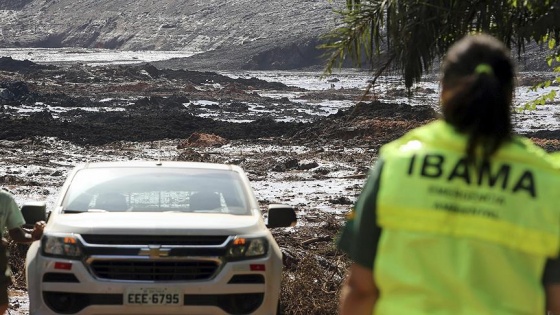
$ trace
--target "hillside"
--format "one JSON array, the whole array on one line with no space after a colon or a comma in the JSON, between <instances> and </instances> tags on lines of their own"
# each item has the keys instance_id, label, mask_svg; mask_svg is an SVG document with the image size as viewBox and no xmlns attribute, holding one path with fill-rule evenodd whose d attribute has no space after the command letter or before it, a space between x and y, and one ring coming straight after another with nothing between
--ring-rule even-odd
<instances>
[{"instance_id":1,"label":"hillside","mask_svg":"<svg viewBox=\"0 0 560 315\"><path fill-rule=\"evenodd\" d=\"M283 0L115 0L10 0L0 2L0 47L75 47L132 50L166 50L183 51L196 54L192 57L153 63L157 68L203 70L273 70L322 69L325 63L321 56L324 52L316 48L321 42L321 36L334 28L337 17L334 5L342 5L345 1L313 0L291 1ZM521 71L549 71L545 58L548 50L529 43L526 52L518 59Z\"/></svg>"},{"instance_id":2,"label":"hillside","mask_svg":"<svg viewBox=\"0 0 560 315\"><path fill-rule=\"evenodd\" d=\"M132 50L180 50L196 52L215 51L220 57L232 50L244 51L229 61L237 67L244 64L270 63L270 52L281 50L278 68L294 68L312 65L319 62L315 57L321 52L314 50L319 37L333 27L336 15L330 2L325 0L288 1L284 0L208 0L202 1L192 0L11 0L0 2L0 47L78 47ZM264 52L266 57L255 57Z\"/></svg>"}]
</instances>

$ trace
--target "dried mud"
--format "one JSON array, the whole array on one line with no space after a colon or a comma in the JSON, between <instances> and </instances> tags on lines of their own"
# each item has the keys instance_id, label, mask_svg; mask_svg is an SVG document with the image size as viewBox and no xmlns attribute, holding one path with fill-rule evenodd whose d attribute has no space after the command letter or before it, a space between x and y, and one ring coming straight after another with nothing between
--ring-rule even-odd
<instances>
[{"instance_id":1,"label":"dried mud","mask_svg":"<svg viewBox=\"0 0 560 315\"><path fill-rule=\"evenodd\" d=\"M353 168L347 179L363 179L380 146L437 117L432 107L382 103L370 99L325 118L307 117L311 122L279 122L267 112L276 112L278 102L282 102L283 112L275 114L286 117L306 115L297 111L301 104L285 99L277 100L261 96L257 91L290 91L303 93L308 99L359 99L363 91L356 90L308 92L279 83L272 83L253 78L234 79L211 72L158 69L150 65L91 67L82 64L69 67L44 66L0 57L0 103L5 105L0 110L0 158L5 164L16 160L19 165L34 165L53 166L55 158L73 164L94 153L117 158L137 159L143 157L142 148L165 145L173 151L172 158L178 160L207 161L239 164L248 171L251 180L264 181L269 172L284 173L286 180L303 180L298 174L305 173L314 179L326 179L338 169L320 167L316 161L344 162ZM338 291L349 262L346 256L335 249L333 242L343 223L344 217L360 189L360 184L347 185L345 194L319 195L309 204L300 205L299 225L291 229L273 229L274 234L284 253L284 275L281 302L282 314L336 315ZM16 172L0 177L0 184L11 188L23 186L47 195L62 183L63 173L39 174L35 177L22 176ZM14 272L13 296L25 287L23 262L26 246L11 244L11 262ZM259 145L277 146L284 151L286 145L298 145L308 148L304 153L271 150L248 153L220 150L226 144L242 148ZM531 135L538 144L551 151L560 150L558 130ZM21 308L25 303L25 295L12 299L11 312L26 314ZM200 117L210 109L219 117L251 120L243 123ZM203 108L183 104L200 100L214 101L216 105ZM325 203L338 210L329 212L316 210L319 203ZM24 116L18 110L27 107L37 109L43 109ZM246 103L259 104L259 112L250 111ZM358 153L349 148L362 148ZM61 109L53 114L53 107Z\"/></svg>"}]
</instances>

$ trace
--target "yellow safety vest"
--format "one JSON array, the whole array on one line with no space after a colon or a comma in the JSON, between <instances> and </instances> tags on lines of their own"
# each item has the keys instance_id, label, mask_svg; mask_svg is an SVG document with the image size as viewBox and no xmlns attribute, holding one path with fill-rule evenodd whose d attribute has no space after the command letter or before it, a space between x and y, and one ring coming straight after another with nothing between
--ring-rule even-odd
<instances>
[{"instance_id":1,"label":"yellow safety vest","mask_svg":"<svg viewBox=\"0 0 560 315\"><path fill-rule=\"evenodd\" d=\"M383 231L380 239L374 267L374 279L380 291L380 298L373 313L379 315L449 314L458 315L545 314L544 291L541 282L546 259L557 256L560 249L560 204L559 199L560 171L545 152L526 139L519 137L501 147L489 163L470 164L465 157L466 136L455 132L452 126L442 121L437 121L412 131L381 149L380 155L384 161L378 196L377 220Z\"/></svg>"}]
</instances>

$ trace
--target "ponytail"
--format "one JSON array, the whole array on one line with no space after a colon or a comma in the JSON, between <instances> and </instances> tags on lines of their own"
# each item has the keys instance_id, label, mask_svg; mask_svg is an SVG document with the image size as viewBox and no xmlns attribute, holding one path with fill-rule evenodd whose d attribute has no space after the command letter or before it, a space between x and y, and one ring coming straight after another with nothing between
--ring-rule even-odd
<instances>
[{"instance_id":1,"label":"ponytail","mask_svg":"<svg viewBox=\"0 0 560 315\"><path fill-rule=\"evenodd\" d=\"M457 131L469 135L466 150L467 157L472 162L477 161L478 151L482 155L482 159L487 159L498 150L500 146L512 137L511 107L513 92L514 69L508 51L501 42L487 35L468 36L455 44L449 51L443 64L442 91L442 110L444 119L455 127Z\"/></svg>"}]
</instances>

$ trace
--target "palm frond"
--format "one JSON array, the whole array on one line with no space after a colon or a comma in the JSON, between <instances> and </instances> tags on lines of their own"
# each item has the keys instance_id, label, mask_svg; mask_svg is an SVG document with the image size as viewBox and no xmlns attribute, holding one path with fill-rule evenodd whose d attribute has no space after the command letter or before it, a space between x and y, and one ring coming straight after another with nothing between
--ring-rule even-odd
<instances>
[{"instance_id":1,"label":"palm frond","mask_svg":"<svg viewBox=\"0 0 560 315\"><path fill-rule=\"evenodd\" d=\"M368 63L373 71L374 65L382 55L390 56L391 66L381 62L381 69L385 70L393 68L401 72L407 89L420 80L423 74L430 70L434 61L443 56L454 42L469 33L484 32L494 35L509 46L517 46L520 52L524 49L524 45L528 40L541 41L555 39L554 43L560 43L560 7L557 0L479 0L475 1L453 0L346 0L346 9L338 12L341 18L341 24L325 37L327 43L320 47L326 50L327 63L324 71L329 74L334 67L340 67L346 59L350 59L354 66L361 67Z\"/></svg>"}]
</instances>

